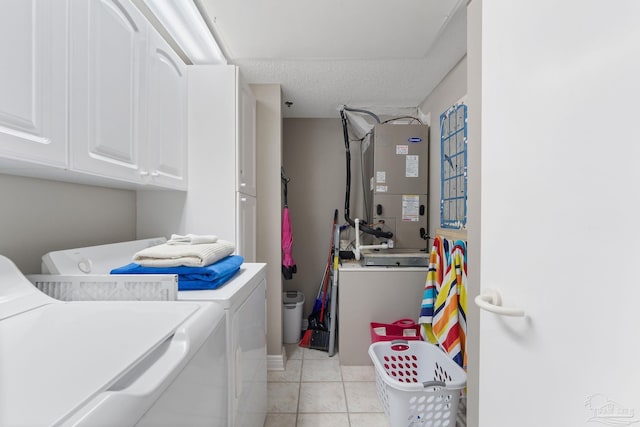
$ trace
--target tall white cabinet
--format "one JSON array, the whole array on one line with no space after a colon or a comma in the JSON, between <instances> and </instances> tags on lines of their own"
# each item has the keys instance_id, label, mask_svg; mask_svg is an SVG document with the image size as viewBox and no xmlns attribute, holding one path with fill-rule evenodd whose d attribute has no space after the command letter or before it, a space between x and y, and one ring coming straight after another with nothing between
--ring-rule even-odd
<instances>
[{"instance_id":1,"label":"tall white cabinet","mask_svg":"<svg viewBox=\"0 0 640 427\"><path fill-rule=\"evenodd\" d=\"M256 100L248 85L242 79L237 67L235 73L237 123L236 128L237 135L236 140L237 147L236 152L236 196L237 200L236 207L237 214L236 239L239 249L244 253L245 257L255 261L256 253L257 186L256 179Z\"/></svg>"},{"instance_id":2,"label":"tall white cabinet","mask_svg":"<svg viewBox=\"0 0 640 427\"><path fill-rule=\"evenodd\" d=\"M139 238L178 233L214 234L225 240L233 241L236 246L236 252L244 257L246 262L255 262L256 254L256 134L256 101L249 87L243 80L238 67L231 65L193 65L187 67L188 151L188 189L185 194L151 191L139 191L137 195L138 214L137 229Z\"/></svg>"},{"instance_id":3,"label":"tall white cabinet","mask_svg":"<svg viewBox=\"0 0 640 427\"><path fill-rule=\"evenodd\" d=\"M188 71L188 135L190 148L189 155L189 181L195 185L189 187L189 207L186 211L186 231L213 233L236 243L236 250L248 262L254 262L256 255L255 233L256 225L255 120L256 102L251 90L243 80L238 67L230 66L189 66Z\"/></svg>"},{"instance_id":4,"label":"tall white cabinet","mask_svg":"<svg viewBox=\"0 0 640 427\"><path fill-rule=\"evenodd\" d=\"M67 26L66 1L39 0L3 0L0 16L0 52L2 59L0 70L0 158L5 160L24 161L36 165L64 167L67 161L67 123L66 116L67 94L67 35L64 30Z\"/></svg>"}]
</instances>

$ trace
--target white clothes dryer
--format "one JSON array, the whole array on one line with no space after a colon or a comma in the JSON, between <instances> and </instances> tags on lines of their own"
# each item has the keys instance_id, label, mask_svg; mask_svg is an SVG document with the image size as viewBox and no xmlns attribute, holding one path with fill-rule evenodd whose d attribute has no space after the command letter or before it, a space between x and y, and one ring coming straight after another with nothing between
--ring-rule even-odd
<instances>
[{"instance_id":1,"label":"white clothes dryer","mask_svg":"<svg viewBox=\"0 0 640 427\"><path fill-rule=\"evenodd\" d=\"M204 302L137 302L85 301L63 302L49 297L36 289L8 258L0 256L0 377L0 425L5 426L224 426L228 424L227 405L226 353L220 344L225 339L226 319L224 311L219 304Z\"/></svg>"}]
</instances>

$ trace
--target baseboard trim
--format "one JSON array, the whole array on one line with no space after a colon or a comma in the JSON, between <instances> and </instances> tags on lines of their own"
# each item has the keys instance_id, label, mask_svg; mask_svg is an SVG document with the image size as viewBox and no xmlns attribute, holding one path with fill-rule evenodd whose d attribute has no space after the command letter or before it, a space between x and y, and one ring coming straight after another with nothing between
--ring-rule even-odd
<instances>
[{"instance_id":1,"label":"baseboard trim","mask_svg":"<svg viewBox=\"0 0 640 427\"><path fill-rule=\"evenodd\" d=\"M286 354L285 349L283 346L280 355L267 355L267 371L284 371L286 362Z\"/></svg>"}]
</instances>

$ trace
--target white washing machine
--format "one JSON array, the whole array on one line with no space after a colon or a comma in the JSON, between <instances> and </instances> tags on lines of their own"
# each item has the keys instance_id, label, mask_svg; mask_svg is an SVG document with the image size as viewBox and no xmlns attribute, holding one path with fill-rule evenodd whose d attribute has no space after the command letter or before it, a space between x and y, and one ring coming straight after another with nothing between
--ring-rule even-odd
<instances>
[{"instance_id":1,"label":"white washing machine","mask_svg":"<svg viewBox=\"0 0 640 427\"><path fill-rule=\"evenodd\" d=\"M226 348L228 387L228 427L262 427L266 418L267 406L266 307L266 263L244 263L237 274L227 283L215 290L179 291L177 297L178 301L214 301L224 309L226 320ZM94 274L107 274L113 269L130 263L135 253L147 247L163 243L167 239L161 237L149 239L58 251L45 254L42 259L43 272L63 275Z\"/></svg>"},{"instance_id":2,"label":"white washing machine","mask_svg":"<svg viewBox=\"0 0 640 427\"><path fill-rule=\"evenodd\" d=\"M166 243L167 239L164 237L153 238L124 242L50 252L42 256L41 267L41 272L45 274L69 275L80 274L108 274L113 268L125 265L132 262L133 255L137 252L150 247Z\"/></svg>"},{"instance_id":3,"label":"white washing machine","mask_svg":"<svg viewBox=\"0 0 640 427\"><path fill-rule=\"evenodd\" d=\"M220 344L226 337L226 316L219 304L204 302L114 302L110 301L64 302L51 298L36 289L7 257L0 256L0 425L13 427L32 426L227 426L227 390L226 353Z\"/></svg>"}]
</instances>

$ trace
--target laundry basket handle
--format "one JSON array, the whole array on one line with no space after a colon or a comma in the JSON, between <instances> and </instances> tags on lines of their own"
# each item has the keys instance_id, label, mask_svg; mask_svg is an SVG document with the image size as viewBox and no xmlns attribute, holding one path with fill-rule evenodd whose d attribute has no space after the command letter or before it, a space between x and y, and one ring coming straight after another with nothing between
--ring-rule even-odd
<instances>
[{"instance_id":1,"label":"laundry basket handle","mask_svg":"<svg viewBox=\"0 0 640 427\"><path fill-rule=\"evenodd\" d=\"M442 381L427 381L422 383L424 388L435 387L439 387L443 388L446 387L446 383Z\"/></svg>"},{"instance_id":2,"label":"laundry basket handle","mask_svg":"<svg viewBox=\"0 0 640 427\"><path fill-rule=\"evenodd\" d=\"M409 343L407 340L397 339L390 342L390 346L391 350L396 351L405 351L409 349Z\"/></svg>"},{"instance_id":3,"label":"laundry basket handle","mask_svg":"<svg viewBox=\"0 0 640 427\"><path fill-rule=\"evenodd\" d=\"M414 320L409 318L404 318L397 320L392 323L393 325L409 327L411 326L415 326L416 324Z\"/></svg>"}]
</instances>

